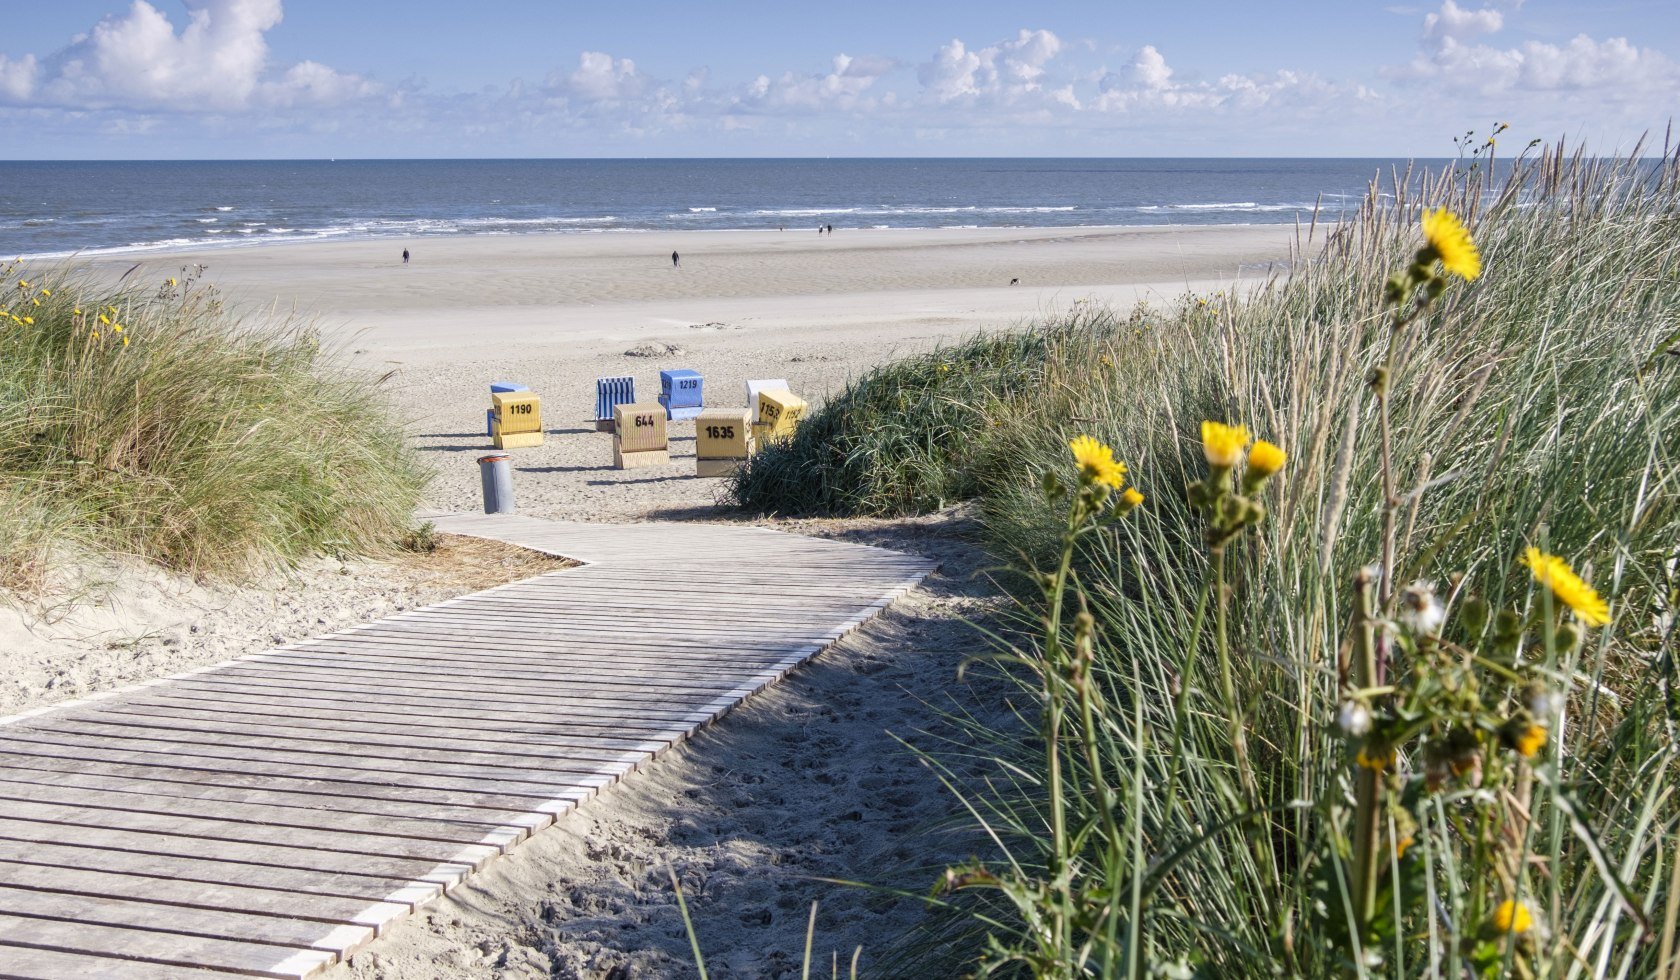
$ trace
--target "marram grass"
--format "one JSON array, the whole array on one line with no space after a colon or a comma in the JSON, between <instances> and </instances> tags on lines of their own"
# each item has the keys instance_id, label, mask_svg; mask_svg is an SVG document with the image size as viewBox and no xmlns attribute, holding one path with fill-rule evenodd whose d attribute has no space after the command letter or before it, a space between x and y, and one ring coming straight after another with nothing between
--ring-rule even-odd
<instances>
[{"instance_id":1,"label":"marram grass","mask_svg":"<svg viewBox=\"0 0 1680 980\"><path fill-rule=\"evenodd\" d=\"M236 578L319 553L360 554L387 550L408 529L426 477L386 405L375 378L359 376L321 348L312 332L294 325L239 324L207 290L175 278L141 287L111 288L64 270L13 265L0 274L0 585L36 589L48 583L52 570L90 555L127 555L196 575Z\"/></svg>"},{"instance_id":2,"label":"marram grass","mask_svg":"<svg viewBox=\"0 0 1680 980\"><path fill-rule=\"evenodd\" d=\"M1478 169L1401 178L1343 225L1303 233L1293 271L1234 302L1210 296L1123 315L1090 309L1015 338L987 337L867 376L809 421L822 438L796 441L751 468L736 491L761 510L907 511L974 498L999 555L1018 557L1021 609L1012 647L1000 651L1039 710L1022 731L969 733L997 756L997 776L964 797L995 850L949 875L935 900L959 914L928 937L971 971L1042 976L1679 977L1680 966L1680 696L1674 609L1680 601L1680 159L1596 159L1543 149L1496 187ZM1112 451L1145 503L1092 529L1069 516L1084 461L1069 445L1085 435Z\"/></svg>"}]
</instances>

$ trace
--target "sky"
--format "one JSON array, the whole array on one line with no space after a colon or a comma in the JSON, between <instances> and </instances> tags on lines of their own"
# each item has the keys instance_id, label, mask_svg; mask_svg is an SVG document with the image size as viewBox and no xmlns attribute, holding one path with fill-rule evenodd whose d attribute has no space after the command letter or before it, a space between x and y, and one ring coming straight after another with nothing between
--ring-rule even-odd
<instances>
[{"instance_id":1,"label":"sky","mask_svg":"<svg viewBox=\"0 0 1680 980\"><path fill-rule=\"evenodd\" d=\"M1448 0L1414 6L1327 0L1289 2L974 0L959 4L893 0L732 0L728 3L406 0L57 0L18 5L0 36L0 159L263 159L328 158L967 156L1451 156L1467 132L1480 141L1502 122L1501 149L1562 136L1601 152L1627 151L1645 130L1661 134L1680 106L1680 19L1671 0Z\"/></svg>"}]
</instances>

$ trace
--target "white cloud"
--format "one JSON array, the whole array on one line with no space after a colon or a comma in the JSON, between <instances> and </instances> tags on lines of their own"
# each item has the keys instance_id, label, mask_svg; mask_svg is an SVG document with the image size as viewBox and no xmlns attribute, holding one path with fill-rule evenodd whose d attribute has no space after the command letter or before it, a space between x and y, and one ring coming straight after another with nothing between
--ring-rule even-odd
<instances>
[{"instance_id":1,"label":"white cloud","mask_svg":"<svg viewBox=\"0 0 1680 980\"><path fill-rule=\"evenodd\" d=\"M1439 11L1429 13L1424 19L1423 34L1426 41L1436 46L1498 31L1503 27L1503 15L1498 9L1486 8L1472 11L1461 8L1452 0L1446 0Z\"/></svg>"},{"instance_id":2,"label":"white cloud","mask_svg":"<svg viewBox=\"0 0 1680 980\"><path fill-rule=\"evenodd\" d=\"M832 60L832 71L819 75L803 75L787 71L775 79L761 73L732 102L735 108L751 111L766 110L818 111L829 110L848 111L869 109L880 103L869 94L881 78L899 66L893 59L875 56L851 56L841 52Z\"/></svg>"},{"instance_id":3,"label":"white cloud","mask_svg":"<svg viewBox=\"0 0 1680 980\"><path fill-rule=\"evenodd\" d=\"M31 54L16 62L0 57L0 95L14 102L33 102L85 108L122 108L194 110L238 110L256 105L333 104L374 93L378 86L358 76L339 72L314 62L304 62L268 79L268 49L264 35L282 21L282 0L183 0L188 20L178 33L168 17L146 0L135 0L124 14L104 17L86 33L75 36L65 48L38 62Z\"/></svg>"},{"instance_id":4,"label":"white cloud","mask_svg":"<svg viewBox=\"0 0 1680 980\"><path fill-rule=\"evenodd\" d=\"M578 68L563 78L550 76L550 88L562 95L587 102L619 102L632 100L642 95L650 86L649 79L637 70L634 61L628 58L616 59L603 52L585 51L580 54Z\"/></svg>"},{"instance_id":5,"label":"white cloud","mask_svg":"<svg viewBox=\"0 0 1680 980\"><path fill-rule=\"evenodd\" d=\"M1164 57L1153 45L1146 45L1140 51L1128 68L1127 74L1136 86L1147 91L1163 91L1170 87L1173 70L1166 63Z\"/></svg>"},{"instance_id":6,"label":"white cloud","mask_svg":"<svg viewBox=\"0 0 1680 980\"><path fill-rule=\"evenodd\" d=\"M1656 50L1636 47L1623 37L1599 40L1582 33L1562 45L1532 39L1510 48L1486 43L1471 43L1471 39L1503 29L1504 14L1492 8L1470 11L1459 8L1453 0L1445 0L1440 10L1425 16L1422 50L1409 64L1388 69L1386 74L1397 79L1451 86L1454 91L1477 93L1485 97L1598 91L1624 103L1648 101L1651 112L1661 115L1664 103L1680 85L1680 72L1675 63Z\"/></svg>"},{"instance_id":7,"label":"white cloud","mask_svg":"<svg viewBox=\"0 0 1680 980\"><path fill-rule=\"evenodd\" d=\"M312 61L305 61L293 66L277 81L262 84L259 90L262 102L276 107L303 106L330 106L377 94L381 88L358 75L339 72L325 65ZM393 94L393 105L402 104L402 93Z\"/></svg>"},{"instance_id":8,"label":"white cloud","mask_svg":"<svg viewBox=\"0 0 1680 980\"><path fill-rule=\"evenodd\" d=\"M923 88L940 103L997 95L1007 100L1040 91L1047 66L1064 48L1062 41L1050 31L1022 28L1016 37L978 50L971 50L959 39L954 39L936 52L932 60L919 67L918 76Z\"/></svg>"},{"instance_id":9,"label":"white cloud","mask_svg":"<svg viewBox=\"0 0 1680 980\"><path fill-rule=\"evenodd\" d=\"M11 101L26 101L34 91L38 69L37 61L33 55L26 55L16 61L0 53L0 99Z\"/></svg>"}]
</instances>

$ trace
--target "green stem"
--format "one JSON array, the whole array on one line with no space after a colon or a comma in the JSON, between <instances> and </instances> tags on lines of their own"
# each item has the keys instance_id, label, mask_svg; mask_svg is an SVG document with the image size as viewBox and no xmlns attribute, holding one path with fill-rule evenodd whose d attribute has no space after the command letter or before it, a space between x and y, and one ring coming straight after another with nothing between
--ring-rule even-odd
<instances>
[{"instance_id":1,"label":"green stem","mask_svg":"<svg viewBox=\"0 0 1680 980\"><path fill-rule=\"evenodd\" d=\"M1381 806L1381 771L1365 766L1356 766L1356 792L1353 895L1361 943L1368 934L1376 903ZM1358 611L1355 626L1355 685L1362 688L1372 686L1377 667L1375 583L1362 573L1357 583Z\"/></svg>"},{"instance_id":2,"label":"green stem","mask_svg":"<svg viewBox=\"0 0 1680 980\"><path fill-rule=\"evenodd\" d=\"M1231 743L1245 797L1244 802L1246 809L1259 806L1258 788L1248 757L1243 717L1235 686L1229 648L1228 627L1229 588L1226 579L1225 548L1221 546L1213 549L1211 557L1215 596L1215 637L1222 696L1231 730L1230 735Z\"/></svg>"},{"instance_id":3,"label":"green stem","mask_svg":"<svg viewBox=\"0 0 1680 980\"><path fill-rule=\"evenodd\" d=\"M1183 745L1182 741L1187 711L1188 696L1193 684L1200 635L1205 621L1205 614L1213 581L1212 575L1204 576L1193 620L1192 629L1185 646L1184 661L1179 673L1179 688L1175 701L1167 786L1162 814L1163 827L1169 823L1177 800L1178 782Z\"/></svg>"}]
</instances>

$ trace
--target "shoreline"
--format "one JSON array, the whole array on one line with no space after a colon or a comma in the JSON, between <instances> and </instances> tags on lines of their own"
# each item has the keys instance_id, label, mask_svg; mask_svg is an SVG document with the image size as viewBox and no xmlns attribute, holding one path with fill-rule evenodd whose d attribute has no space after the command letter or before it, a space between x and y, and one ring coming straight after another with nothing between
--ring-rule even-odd
<instances>
[{"instance_id":1,"label":"shoreline","mask_svg":"<svg viewBox=\"0 0 1680 980\"><path fill-rule=\"evenodd\" d=\"M262 238L257 232L223 241L202 241L180 244L160 242L112 246L91 246L78 250L18 254L12 258L25 262L79 263L141 256L168 256L186 254L212 254L291 246L430 242L483 239L500 240L661 235L680 236L721 236L747 234L812 234L815 225L789 226L785 229L757 227L691 229L624 227L585 227L524 232L423 232L411 235L343 233L301 238ZM990 232L1003 233L1110 233L1130 231L1192 233L1238 229L1295 228L1301 221L1276 221L1181 224L1168 223L1033 225L945 225L837 226L834 233L882 232L889 233ZM1333 225L1334 220L1319 220L1319 227Z\"/></svg>"}]
</instances>

